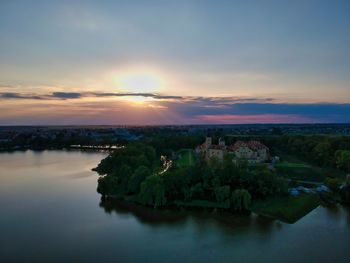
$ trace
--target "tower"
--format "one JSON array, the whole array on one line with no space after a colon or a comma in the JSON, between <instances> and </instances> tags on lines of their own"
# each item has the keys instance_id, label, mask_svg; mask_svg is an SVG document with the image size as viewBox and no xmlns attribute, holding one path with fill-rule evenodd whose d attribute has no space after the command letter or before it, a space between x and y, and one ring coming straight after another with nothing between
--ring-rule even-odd
<instances>
[{"instance_id":1,"label":"tower","mask_svg":"<svg viewBox=\"0 0 350 263\"><path fill-rule=\"evenodd\" d=\"M206 137L206 139L205 143L206 149L209 149L211 147L212 143L212 138L210 137Z\"/></svg>"},{"instance_id":2,"label":"tower","mask_svg":"<svg viewBox=\"0 0 350 263\"><path fill-rule=\"evenodd\" d=\"M223 140L220 136L219 140L218 145L219 143L219 146L223 148L224 146L225 148L225 143L224 138Z\"/></svg>"}]
</instances>

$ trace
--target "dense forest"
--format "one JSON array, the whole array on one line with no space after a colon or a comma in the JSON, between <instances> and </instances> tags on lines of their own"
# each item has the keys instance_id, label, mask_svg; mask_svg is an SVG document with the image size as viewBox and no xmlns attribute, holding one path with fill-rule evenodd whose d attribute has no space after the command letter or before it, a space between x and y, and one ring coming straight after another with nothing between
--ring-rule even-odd
<instances>
[{"instance_id":1,"label":"dense forest","mask_svg":"<svg viewBox=\"0 0 350 263\"><path fill-rule=\"evenodd\" d=\"M164 174L159 172L163 169L160 159L161 155L171 156L182 148L192 149L205 139L200 136L159 136L145 138L144 142L131 142L124 148L111 154L100 163L95 170L101 175L98 181L98 192L103 195L119 197L142 204L155 207L170 206L177 204L204 204L234 210L244 210L248 208L251 201L263 199L273 196L286 195L288 190L288 181L274 169L269 169L267 165L250 166L245 162L234 164L228 155L222 163L214 159L207 162L197 157L193 165L184 167L180 166L174 161L172 167ZM314 136L263 136L259 139L269 146L272 154L279 153L296 155L301 159L322 167L331 167L345 171L350 172L350 139L346 137ZM325 184L335 191L340 187L344 180L336 177L326 177ZM227 137L228 143L241 138L233 138ZM245 140L250 139L244 136Z\"/></svg>"},{"instance_id":2,"label":"dense forest","mask_svg":"<svg viewBox=\"0 0 350 263\"><path fill-rule=\"evenodd\" d=\"M234 164L230 158L226 158L223 163L219 163L215 158L208 163L198 159L194 165L186 167L177 167L175 163L170 170L163 174L158 173L162 168L154 148L148 145L140 143L132 143L127 147L110 155L99 164L96 170L101 176L98 182L98 192L104 195L111 195L122 197L128 196L132 200L142 204L156 207L163 206L172 205L180 201L185 202L198 201L215 202L225 208L230 208L236 210L247 209L252 199L264 198L272 195L281 194L286 194L287 190L286 182L265 166L253 167L249 167L245 162L238 165Z\"/></svg>"}]
</instances>

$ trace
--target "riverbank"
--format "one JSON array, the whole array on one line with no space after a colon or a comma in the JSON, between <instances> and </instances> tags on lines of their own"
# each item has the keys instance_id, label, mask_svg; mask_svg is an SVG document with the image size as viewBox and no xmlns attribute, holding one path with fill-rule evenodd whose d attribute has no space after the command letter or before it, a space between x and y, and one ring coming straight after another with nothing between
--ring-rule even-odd
<instances>
[{"instance_id":1,"label":"riverbank","mask_svg":"<svg viewBox=\"0 0 350 263\"><path fill-rule=\"evenodd\" d=\"M193 200L189 202L181 201L176 201L164 208L157 208L156 211L173 209L175 211L179 209L187 209L220 211L231 216L246 214L251 212L259 216L260 216L290 224L293 224L308 214L320 205L321 201L318 194L302 194L298 196L278 196L269 198L265 200L255 200L249 209L242 212L230 211L230 207L229 202L214 202L203 200ZM104 200L108 200L109 203L115 202L128 204L131 206L142 206L146 209L151 209L151 207L144 206L137 201L137 196L130 196L114 195L112 196L106 196L101 199Z\"/></svg>"},{"instance_id":2,"label":"riverbank","mask_svg":"<svg viewBox=\"0 0 350 263\"><path fill-rule=\"evenodd\" d=\"M287 223L292 224L299 220L305 216L320 205L321 201L318 194L301 194L298 196L288 196L276 197L270 198L266 200L259 200L254 202L250 210L257 214L279 220Z\"/></svg>"}]
</instances>

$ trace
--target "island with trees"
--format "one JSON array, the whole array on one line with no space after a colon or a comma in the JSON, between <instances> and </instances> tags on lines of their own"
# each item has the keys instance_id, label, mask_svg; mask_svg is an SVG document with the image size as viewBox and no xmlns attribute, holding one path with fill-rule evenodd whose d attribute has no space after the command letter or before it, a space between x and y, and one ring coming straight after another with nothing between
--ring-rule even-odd
<instances>
[{"instance_id":1,"label":"island with trees","mask_svg":"<svg viewBox=\"0 0 350 263\"><path fill-rule=\"evenodd\" d=\"M210 156L202 154L195 149L204 141L203 136L179 136L175 138L158 136L135 142L130 142L124 147L113 152L107 157L94 169L99 175L97 191L102 194L102 198L115 198L155 208L170 207L175 208L191 208L212 209L218 211L227 211L233 213L247 213L252 212L289 223L295 222L321 204L331 204L337 202L348 204L350 200L350 178L345 175L349 172L348 161L349 138L345 137L279 136L260 138L266 145L270 145L272 151L280 154L280 160L272 162L272 158L265 162L251 163L244 159L238 159L228 151L219 158L212 154ZM239 139L247 142L253 138L239 138L226 136L227 142L234 143ZM295 155L299 146L299 158L297 161ZM220 138L214 138L217 142Z\"/></svg>"}]
</instances>

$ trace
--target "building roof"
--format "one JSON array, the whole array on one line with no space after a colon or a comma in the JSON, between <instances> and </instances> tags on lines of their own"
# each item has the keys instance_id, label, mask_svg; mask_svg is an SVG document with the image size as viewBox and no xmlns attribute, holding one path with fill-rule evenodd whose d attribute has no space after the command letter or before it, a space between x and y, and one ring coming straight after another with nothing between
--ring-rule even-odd
<instances>
[{"instance_id":1,"label":"building roof","mask_svg":"<svg viewBox=\"0 0 350 263\"><path fill-rule=\"evenodd\" d=\"M265 145L258 141L250 141L247 143L250 148L254 150L264 149L268 149L267 148Z\"/></svg>"},{"instance_id":2,"label":"building roof","mask_svg":"<svg viewBox=\"0 0 350 263\"><path fill-rule=\"evenodd\" d=\"M212 146L208 148L210 149L214 149L218 150L218 149L222 150L226 147L224 147L220 145L210 145Z\"/></svg>"},{"instance_id":3,"label":"building roof","mask_svg":"<svg viewBox=\"0 0 350 263\"><path fill-rule=\"evenodd\" d=\"M236 141L234 144L227 147L223 145L216 145L214 144L210 145L209 149L214 149L219 150L219 149L223 150L227 148L228 150L235 151L239 149L241 147L247 147L254 151L256 151L262 149L268 149L268 147L263 144L259 141L252 140L247 142L241 141ZM206 143L200 144L202 145L197 146L197 149L204 150L206 149Z\"/></svg>"},{"instance_id":4,"label":"building roof","mask_svg":"<svg viewBox=\"0 0 350 263\"><path fill-rule=\"evenodd\" d=\"M255 151L261 149L267 149L267 147L265 145L258 141L250 141L246 142L240 141L236 141L234 144L229 147L229 149L235 151L239 149L241 147L247 147Z\"/></svg>"},{"instance_id":5,"label":"building roof","mask_svg":"<svg viewBox=\"0 0 350 263\"><path fill-rule=\"evenodd\" d=\"M241 141L236 141L234 144L229 146L229 149L235 151L239 149L241 147L248 147L248 146L245 142Z\"/></svg>"}]
</instances>

